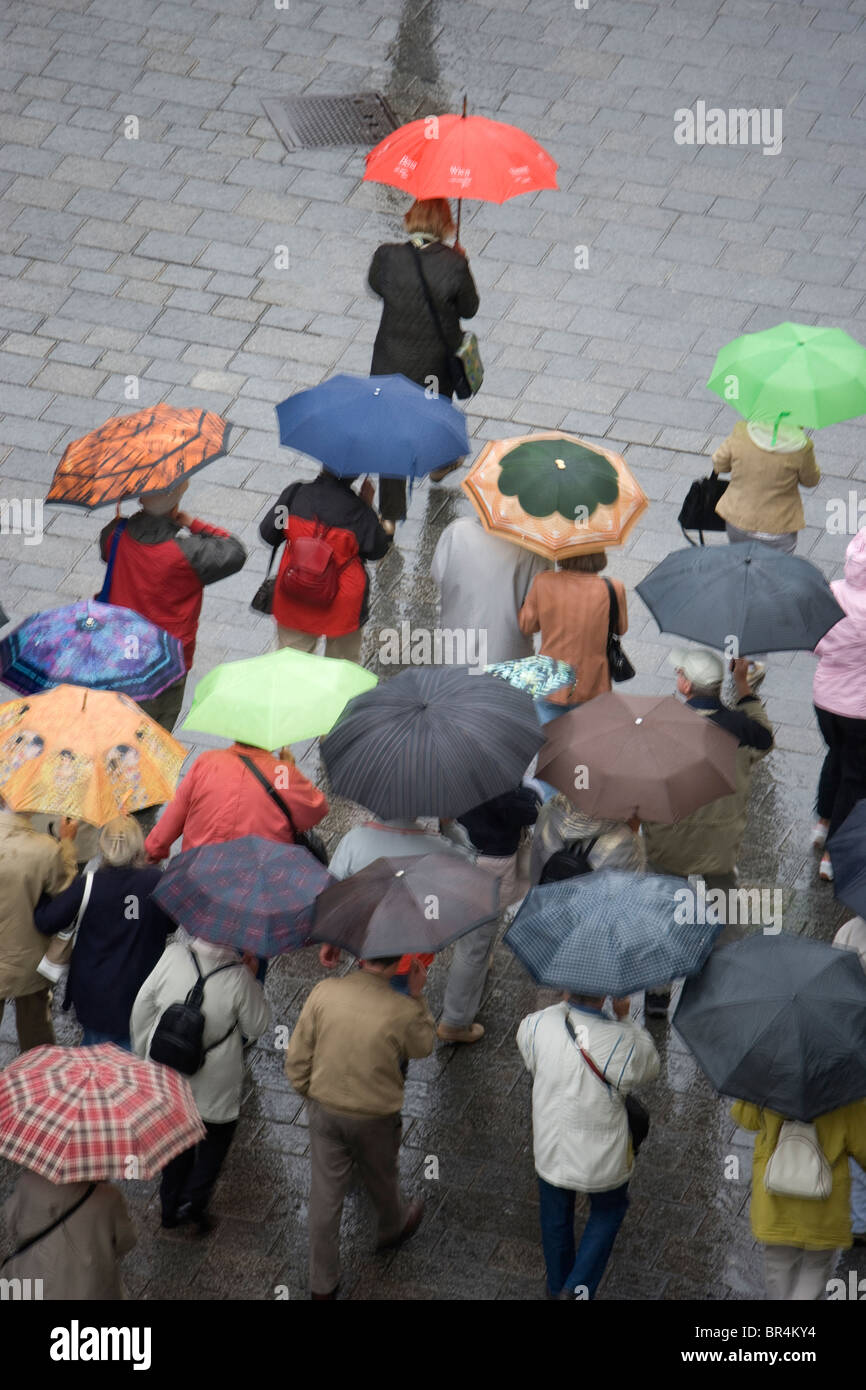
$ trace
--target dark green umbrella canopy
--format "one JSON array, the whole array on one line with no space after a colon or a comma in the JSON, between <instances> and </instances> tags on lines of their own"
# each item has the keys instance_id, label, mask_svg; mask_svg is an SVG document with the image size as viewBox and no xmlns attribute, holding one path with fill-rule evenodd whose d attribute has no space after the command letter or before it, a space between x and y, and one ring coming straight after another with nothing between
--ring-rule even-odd
<instances>
[{"instance_id":1,"label":"dark green umbrella canopy","mask_svg":"<svg viewBox=\"0 0 866 1390\"><path fill-rule=\"evenodd\" d=\"M504 496L516 496L524 510L534 517L544 517L556 512L573 521L581 507L586 509L586 519L601 505L610 505L619 497L619 484L616 469L602 454L564 439L541 439L519 445L502 460L498 488Z\"/></svg>"}]
</instances>

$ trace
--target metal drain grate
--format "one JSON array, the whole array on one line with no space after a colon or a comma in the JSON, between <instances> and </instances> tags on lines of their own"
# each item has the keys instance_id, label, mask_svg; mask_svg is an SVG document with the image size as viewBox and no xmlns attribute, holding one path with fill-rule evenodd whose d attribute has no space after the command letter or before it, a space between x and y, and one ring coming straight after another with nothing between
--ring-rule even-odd
<instances>
[{"instance_id":1,"label":"metal drain grate","mask_svg":"<svg viewBox=\"0 0 866 1390\"><path fill-rule=\"evenodd\" d=\"M352 95L295 97L263 101L263 107L288 151L303 148L346 145L371 147L398 127L398 122L385 98L377 92L363 92Z\"/></svg>"}]
</instances>

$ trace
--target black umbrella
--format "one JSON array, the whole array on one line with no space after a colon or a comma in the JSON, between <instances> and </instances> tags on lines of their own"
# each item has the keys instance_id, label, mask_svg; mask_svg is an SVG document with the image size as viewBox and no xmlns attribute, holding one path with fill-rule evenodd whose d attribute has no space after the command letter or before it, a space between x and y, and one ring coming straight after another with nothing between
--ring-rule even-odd
<instances>
[{"instance_id":1,"label":"black umbrella","mask_svg":"<svg viewBox=\"0 0 866 1390\"><path fill-rule=\"evenodd\" d=\"M491 675L469 673L466 667L411 668L350 701L334 728L320 745L333 791L373 810L383 818L455 817L515 787L544 741L531 697Z\"/></svg>"},{"instance_id":2,"label":"black umbrella","mask_svg":"<svg viewBox=\"0 0 866 1390\"><path fill-rule=\"evenodd\" d=\"M814 940L787 934L756 934L712 953L700 975L687 981L672 1021L715 1088L724 1094L774 1110L785 1117L804 1121L866 1097L866 976L855 953Z\"/></svg>"},{"instance_id":3,"label":"black umbrella","mask_svg":"<svg viewBox=\"0 0 866 1390\"><path fill-rule=\"evenodd\" d=\"M395 858L380 857L354 875L326 889L317 899L316 914L310 939L339 946L359 958L371 959L408 953L435 953L466 933L496 917L499 904L499 881L467 860L451 855L433 853Z\"/></svg>"},{"instance_id":4,"label":"black umbrella","mask_svg":"<svg viewBox=\"0 0 866 1390\"><path fill-rule=\"evenodd\" d=\"M723 546L689 548L672 552L635 588L662 630L692 639L719 650L726 649L732 635L739 641L738 654L790 650L813 650L823 635L845 616L821 571L806 559L781 553L754 541Z\"/></svg>"},{"instance_id":5,"label":"black umbrella","mask_svg":"<svg viewBox=\"0 0 866 1390\"><path fill-rule=\"evenodd\" d=\"M3 627L11 621L0 603L0 627Z\"/></svg>"},{"instance_id":6,"label":"black umbrella","mask_svg":"<svg viewBox=\"0 0 866 1390\"><path fill-rule=\"evenodd\" d=\"M826 847L831 859L834 877L834 890L836 898L861 916L866 918L866 799L860 799L826 843Z\"/></svg>"}]
</instances>

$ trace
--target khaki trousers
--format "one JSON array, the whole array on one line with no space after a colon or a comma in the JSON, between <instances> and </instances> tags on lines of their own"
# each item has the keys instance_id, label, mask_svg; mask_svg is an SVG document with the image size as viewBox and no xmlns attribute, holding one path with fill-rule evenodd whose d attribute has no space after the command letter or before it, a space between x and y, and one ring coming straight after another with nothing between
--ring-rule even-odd
<instances>
[{"instance_id":1,"label":"khaki trousers","mask_svg":"<svg viewBox=\"0 0 866 1390\"><path fill-rule=\"evenodd\" d=\"M311 1292L325 1294L332 1292L340 1281L339 1234L343 1203L355 1163L378 1216L378 1240L388 1240L399 1234L408 1219L408 1206L399 1189L398 1156L402 1124L400 1113L383 1117L344 1114L329 1110L313 1100L307 1100L311 1154L311 1189L309 1211L309 1263Z\"/></svg>"},{"instance_id":2,"label":"khaki trousers","mask_svg":"<svg viewBox=\"0 0 866 1390\"><path fill-rule=\"evenodd\" d=\"M359 663L362 638L362 630L360 629L340 637L329 637L325 639L325 656ZM310 653L315 653L319 640L319 635L286 628L277 623L277 649L290 648Z\"/></svg>"},{"instance_id":3,"label":"khaki trousers","mask_svg":"<svg viewBox=\"0 0 866 1390\"><path fill-rule=\"evenodd\" d=\"M51 1017L51 989L47 987L34 993L15 998L16 1026L20 1050L22 1052L41 1045L54 1045L56 1040ZM7 1000L0 1000L0 1021L3 1014Z\"/></svg>"}]
</instances>

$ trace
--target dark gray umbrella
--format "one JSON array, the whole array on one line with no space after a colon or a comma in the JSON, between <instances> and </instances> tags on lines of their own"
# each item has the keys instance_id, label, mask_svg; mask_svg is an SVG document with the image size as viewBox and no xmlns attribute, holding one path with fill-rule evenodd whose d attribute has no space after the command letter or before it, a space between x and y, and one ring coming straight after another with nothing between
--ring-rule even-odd
<instances>
[{"instance_id":1,"label":"dark gray umbrella","mask_svg":"<svg viewBox=\"0 0 866 1390\"><path fill-rule=\"evenodd\" d=\"M834 891L836 898L861 916L866 918L866 799L861 799L829 838L826 847L831 859L834 875Z\"/></svg>"},{"instance_id":2,"label":"dark gray umbrella","mask_svg":"<svg viewBox=\"0 0 866 1390\"><path fill-rule=\"evenodd\" d=\"M821 1114L866 1097L866 976L855 953L799 936L757 934L713 952L700 975L687 982L672 1021L717 1091L773 1110L785 1117L809 1122Z\"/></svg>"},{"instance_id":3,"label":"dark gray umbrella","mask_svg":"<svg viewBox=\"0 0 866 1390\"><path fill-rule=\"evenodd\" d=\"M672 552L635 588L663 631L692 639L718 650L727 650L731 636L738 638L740 656L762 651L813 650L823 635L845 616L821 571L806 559L781 553L754 541L723 546L691 548Z\"/></svg>"},{"instance_id":4,"label":"dark gray umbrella","mask_svg":"<svg viewBox=\"0 0 866 1390\"><path fill-rule=\"evenodd\" d=\"M335 944L358 957L367 959L409 953L434 953L466 933L496 917L499 903L499 881L467 860L451 855L433 853L395 858L381 857L350 877L326 889L317 899L316 914L310 940Z\"/></svg>"},{"instance_id":5,"label":"dark gray umbrella","mask_svg":"<svg viewBox=\"0 0 866 1390\"><path fill-rule=\"evenodd\" d=\"M464 667L410 668L351 700L331 732L320 744L332 791L366 806L384 818L455 817L516 787L544 740L531 697L493 676L471 673Z\"/></svg>"},{"instance_id":6,"label":"dark gray umbrella","mask_svg":"<svg viewBox=\"0 0 866 1390\"><path fill-rule=\"evenodd\" d=\"M0 627L3 627L11 621L0 603Z\"/></svg>"}]
</instances>

